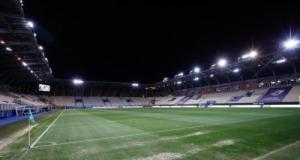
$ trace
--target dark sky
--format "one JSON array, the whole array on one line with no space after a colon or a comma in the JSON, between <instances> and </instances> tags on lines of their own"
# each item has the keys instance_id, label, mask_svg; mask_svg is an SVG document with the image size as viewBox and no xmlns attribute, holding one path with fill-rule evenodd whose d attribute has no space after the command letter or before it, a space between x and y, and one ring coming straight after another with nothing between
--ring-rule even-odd
<instances>
[{"instance_id":1,"label":"dark sky","mask_svg":"<svg viewBox=\"0 0 300 160\"><path fill-rule=\"evenodd\" d=\"M165 76L172 77L181 70L187 72L196 65L206 69L220 57L225 57L233 61L240 55L244 53L253 46L257 47L263 55L271 48L277 47L281 39L286 38L291 27L296 35L299 30L300 12L297 4L276 4L268 2L243 2L239 4L207 3L182 3L178 2L166 3L148 3L144 1L129 1L121 3L116 1L108 1L104 4L93 1L33 0L25 0L25 16L37 23L36 29L39 41L46 49L46 54L49 59L55 77L70 79L74 77L81 77L86 80L115 81L151 83L161 81Z\"/></svg>"}]
</instances>

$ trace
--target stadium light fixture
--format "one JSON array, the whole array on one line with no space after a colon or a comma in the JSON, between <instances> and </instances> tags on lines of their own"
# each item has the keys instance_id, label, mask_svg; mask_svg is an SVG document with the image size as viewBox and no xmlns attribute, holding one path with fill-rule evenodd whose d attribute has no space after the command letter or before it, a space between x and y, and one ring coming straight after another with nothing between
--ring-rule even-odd
<instances>
[{"instance_id":1,"label":"stadium light fixture","mask_svg":"<svg viewBox=\"0 0 300 160\"><path fill-rule=\"evenodd\" d=\"M163 77L163 82L167 82L169 80L166 76L164 79Z\"/></svg>"},{"instance_id":2,"label":"stadium light fixture","mask_svg":"<svg viewBox=\"0 0 300 160\"><path fill-rule=\"evenodd\" d=\"M256 50L251 50L249 53L245 54L242 56L240 57L243 59L253 59L257 57L258 53Z\"/></svg>"},{"instance_id":3,"label":"stadium light fixture","mask_svg":"<svg viewBox=\"0 0 300 160\"><path fill-rule=\"evenodd\" d=\"M216 66L216 64L212 64L214 65L211 65L211 69L214 69Z\"/></svg>"},{"instance_id":4,"label":"stadium light fixture","mask_svg":"<svg viewBox=\"0 0 300 160\"><path fill-rule=\"evenodd\" d=\"M12 48L8 47L6 47L6 51L12 52Z\"/></svg>"},{"instance_id":5,"label":"stadium light fixture","mask_svg":"<svg viewBox=\"0 0 300 160\"><path fill-rule=\"evenodd\" d=\"M271 80L271 84L276 84L276 82L272 81Z\"/></svg>"},{"instance_id":6,"label":"stadium light fixture","mask_svg":"<svg viewBox=\"0 0 300 160\"><path fill-rule=\"evenodd\" d=\"M273 62L273 63L277 64L281 64L286 62L288 60L286 58L282 58L280 59L279 59Z\"/></svg>"},{"instance_id":7,"label":"stadium light fixture","mask_svg":"<svg viewBox=\"0 0 300 160\"><path fill-rule=\"evenodd\" d=\"M22 64L25 68L26 67L29 65L27 63L23 61Z\"/></svg>"},{"instance_id":8,"label":"stadium light fixture","mask_svg":"<svg viewBox=\"0 0 300 160\"><path fill-rule=\"evenodd\" d=\"M193 73L196 74L200 73L201 70L200 67L196 67L193 69Z\"/></svg>"},{"instance_id":9,"label":"stadium light fixture","mask_svg":"<svg viewBox=\"0 0 300 160\"><path fill-rule=\"evenodd\" d=\"M44 49L44 47L40 45L38 47L39 50L43 51Z\"/></svg>"},{"instance_id":10,"label":"stadium light fixture","mask_svg":"<svg viewBox=\"0 0 300 160\"><path fill-rule=\"evenodd\" d=\"M282 44L285 49L288 50L292 50L300 47L300 41L297 39L291 38L283 42L283 44Z\"/></svg>"},{"instance_id":11,"label":"stadium light fixture","mask_svg":"<svg viewBox=\"0 0 300 160\"><path fill-rule=\"evenodd\" d=\"M197 81L201 80L200 79L199 77L196 77L192 80Z\"/></svg>"},{"instance_id":12,"label":"stadium light fixture","mask_svg":"<svg viewBox=\"0 0 300 160\"><path fill-rule=\"evenodd\" d=\"M240 71L240 69L238 68L236 68L232 71L235 73L239 73Z\"/></svg>"},{"instance_id":13,"label":"stadium light fixture","mask_svg":"<svg viewBox=\"0 0 300 160\"><path fill-rule=\"evenodd\" d=\"M277 83L281 83L280 79L279 81L278 79Z\"/></svg>"},{"instance_id":14,"label":"stadium light fixture","mask_svg":"<svg viewBox=\"0 0 300 160\"><path fill-rule=\"evenodd\" d=\"M221 69L222 68L226 67L227 63L227 60L223 58L218 61L218 65Z\"/></svg>"},{"instance_id":15,"label":"stadium light fixture","mask_svg":"<svg viewBox=\"0 0 300 160\"><path fill-rule=\"evenodd\" d=\"M176 83L177 85L181 85L182 83L182 81L177 81Z\"/></svg>"},{"instance_id":16,"label":"stadium light fixture","mask_svg":"<svg viewBox=\"0 0 300 160\"><path fill-rule=\"evenodd\" d=\"M184 76L184 74L185 73L181 72L177 75L180 77Z\"/></svg>"},{"instance_id":17,"label":"stadium light fixture","mask_svg":"<svg viewBox=\"0 0 300 160\"><path fill-rule=\"evenodd\" d=\"M26 24L26 26L30 28L34 28L34 23L31 21L27 21Z\"/></svg>"},{"instance_id":18,"label":"stadium light fixture","mask_svg":"<svg viewBox=\"0 0 300 160\"><path fill-rule=\"evenodd\" d=\"M258 54L258 52L254 50L253 50L249 52L249 57L252 58L256 58Z\"/></svg>"},{"instance_id":19,"label":"stadium light fixture","mask_svg":"<svg viewBox=\"0 0 300 160\"><path fill-rule=\"evenodd\" d=\"M132 87L136 88L140 86L139 83L132 83L132 85L131 83Z\"/></svg>"},{"instance_id":20,"label":"stadium light fixture","mask_svg":"<svg viewBox=\"0 0 300 160\"><path fill-rule=\"evenodd\" d=\"M74 79L72 80L74 81L72 81L74 85L81 85L85 82L81 79L76 79L78 78Z\"/></svg>"}]
</instances>

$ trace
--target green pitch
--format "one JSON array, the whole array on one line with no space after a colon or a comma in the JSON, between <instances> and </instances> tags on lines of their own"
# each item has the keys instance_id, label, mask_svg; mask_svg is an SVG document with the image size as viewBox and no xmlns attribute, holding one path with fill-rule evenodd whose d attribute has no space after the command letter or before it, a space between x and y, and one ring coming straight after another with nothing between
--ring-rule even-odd
<instances>
[{"instance_id":1,"label":"green pitch","mask_svg":"<svg viewBox=\"0 0 300 160\"><path fill-rule=\"evenodd\" d=\"M27 135L22 137L14 143L10 145L0 153L0 159L11 160L21 159L24 160L62 160L66 159L73 160L118 160L122 159L131 160L163 160L182 159L191 160L195 159L208 160L245 160L249 159L262 160L300 160L300 109L108 109L106 110L73 110L56 112L45 116L38 120L39 125L32 130L32 143L37 141L31 149L26 147L27 141Z\"/></svg>"}]
</instances>

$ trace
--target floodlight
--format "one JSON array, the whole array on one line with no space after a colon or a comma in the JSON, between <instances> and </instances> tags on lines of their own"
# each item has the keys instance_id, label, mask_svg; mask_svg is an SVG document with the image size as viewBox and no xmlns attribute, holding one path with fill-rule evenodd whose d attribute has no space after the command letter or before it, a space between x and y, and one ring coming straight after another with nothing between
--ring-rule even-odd
<instances>
[{"instance_id":1,"label":"floodlight","mask_svg":"<svg viewBox=\"0 0 300 160\"><path fill-rule=\"evenodd\" d=\"M249 56L250 58L254 58L258 55L257 51L253 50L249 52Z\"/></svg>"},{"instance_id":2,"label":"floodlight","mask_svg":"<svg viewBox=\"0 0 300 160\"><path fill-rule=\"evenodd\" d=\"M221 58L218 62L218 66L222 68L226 66L227 64L227 60L222 58L222 60Z\"/></svg>"},{"instance_id":3,"label":"floodlight","mask_svg":"<svg viewBox=\"0 0 300 160\"><path fill-rule=\"evenodd\" d=\"M298 48L299 48L300 42L298 39L291 38L283 42L283 44L282 44L284 48L288 50L292 50Z\"/></svg>"},{"instance_id":4,"label":"floodlight","mask_svg":"<svg viewBox=\"0 0 300 160\"><path fill-rule=\"evenodd\" d=\"M252 49L249 53L245 54L242 56L240 57L243 59L251 59L249 58L253 59L257 57L258 53L257 51L253 50Z\"/></svg>"},{"instance_id":5,"label":"floodlight","mask_svg":"<svg viewBox=\"0 0 300 160\"><path fill-rule=\"evenodd\" d=\"M0 43L3 45L5 45L5 41L1 40Z\"/></svg>"},{"instance_id":6,"label":"floodlight","mask_svg":"<svg viewBox=\"0 0 300 160\"><path fill-rule=\"evenodd\" d=\"M76 85L81 85L85 82L83 80L79 79L73 79L73 84Z\"/></svg>"},{"instance_id":7,"label":"floodlight","mask_svg":"<svg viewBox=\"0 0 300 160\"><path fill-rule=\"evenodd\" d=\"M198 77L196 77L192 80L197 81L199 81L200 78Z\"/></svg>"},{"instance_id":8,"label":"floodlight","mask_svg":"<svg viewBox=\"0 0 300 160\"><path fill-rule=\"evenodd\" d=\"M280 79L279 81L278 79L277 83L281 83Z\"/></svg>"},{"instance_id":9,"label":"floodlight","mask_svg":"<svg viewBox=\"0 0 300 160\"><path fill-rule=\"evenodd\" d=\"M31 21L27 21L26 26L30 28L34 28L34 23Z\"/></svg>"},{"instance_id":10,"label":"floodlight","mask_svg":"<svg viewBox=\"0 0 300 160\"><path fill-rule=\"evenodd\" d=\"M132 87L139 87L139 83L132 83L132 85L131 83Z\"/></svg>"},{"instance_id":11,"label":"floodlight","mask_svg":"<svg viewBox=\"0 0 300 160\"><path fill-rule=\"evenodd\" d=\"M30 73L33 73L33 70L30 70Z\"/></svg>"},{"instance_id":12,"label":"floodlight","mask_svg":"<svg viewBox=\"0 0 300 160\"><path fill-rule=\"evenodd\" d=\"M37 34L35 32L33 35L35 36L33 37L37 37Z\"/></svg>"},{"instance_id":13,"label":"floodlight","mask_svg":"<svg viewBox=\"0 0 300 160\"><path fill-rule=\"evenodd\" d=\"M235 73L239 73L240 71L240 69L238 68L236 68L232 71Z\"/></svg>"},{"instance_id":14,"label":"floodlight","mask_svg":"<svg viewBox=\"0 0 300 160\"><path fill-rule=\"evenodd\" d=\"M25 62L22 62L22 64L25 68L26 67L29 65Z\"/></svg>"},{"instance_id":15,"label":"floodlight","mask_svg":"<svg viewBox=\"0 0 300 160\"><path fill-rule=\"evenodd\" d=\"M185 73L181 72L177 75L180 77L184 76L184 74Z\"/></svg>"},{"instance_id":16,"label":"floodlight","mask_svg":"<svg viewBox=\"0 0 300 160\"><path fill-rule=\"evenodd\" d=\"M199 71L201 71L199 67L195 67L193 70L193 73L197 74L201 72Z\"/></svg>"},{"instance_id":17,"label":"floodlight","mask_svg":"<svg viewBox=\"0 0 300 160\"><path fill-rule=\"evenodd\" d=\"M12 51L12 48L8 47L6 47L6 50L10 52Z\"/></svg>"},{"instance_id":18,"label":"floodlight","mask_svg":"<svg viewBox=\"0 0 300 160\"><path fill-rule=\"evenodd\" d=\"M177 81L176 83L177 85L181 85L182 83L182 81Z\"/></svg>"},{"instance_id":19,"label":"floodlight","mask_svg":"<svg viewBox=\"0 0 300 160\"><path fill-rule=\"evenodd\" d=\"M279 59L273 62L273 63L280 64L284 63L288 60L286 58L283 58Z\"/></svg>"},{"instance_id":20,"label":"floodlight","mask_svg":"<svg viewBox=\"0 0 300 160\"><path fill-rule=\"evenodd\" d=\"M163 82L167 82L169 80L166 76L163 80Z\"/></svg>"},{"instance_id":21,"label":"floodlight","mask_svg":"<svg viewBox=\"0 0 300 160\"><path fill-rule=\"evenodd\" d=\"M277 82L271 81L271 84L275 84Z\"/></svg>"},{"instance_id":22,"label":"floodlight","mask_svg":"<svg viewBox=\"0 0 300 160\"><path fill-rule=\"evenodd\" d=\"M210 78L213 78L214 76L214 74L210 74Z\"/></svg>"},{"instance_id":23,"label":"floodlight","mask_svg":"<svg viewBox=\"0 0 300 160\"><path fill-rule=\"evenodd\" d=\"M44 50L44 47L40 45L38 47L39 50Z\"/></svg>"},{"instance_id":24,"label":"floodlight","mask_svg":"<svg viewBox=\"0 0 300 160\"><path fill-rule=\"evenodd\" d=\"M19 61L22 59L19 57L16 59Z\"/></svg>"}]
</instances>

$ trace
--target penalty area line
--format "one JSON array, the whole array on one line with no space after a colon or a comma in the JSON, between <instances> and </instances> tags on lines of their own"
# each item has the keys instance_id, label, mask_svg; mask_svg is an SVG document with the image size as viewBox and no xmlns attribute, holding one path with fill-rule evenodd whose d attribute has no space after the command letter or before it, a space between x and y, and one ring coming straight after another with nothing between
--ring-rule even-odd
<instances>
[{"instance_id":1,"label":"penalty area line","mask_svg":"<svg viewBox=\"0 0 300 160\"><path fill-rule=\"evenodd\" d=\"M47 132L55 123L60 117L64 111L62 111L57 117L46 129L32 144L31 146L30 144L30 148L34 148L35 146L38 142Z\"/></svg>"}]
</instances>

